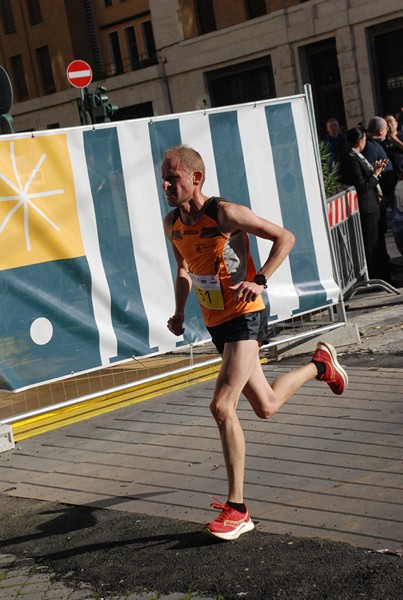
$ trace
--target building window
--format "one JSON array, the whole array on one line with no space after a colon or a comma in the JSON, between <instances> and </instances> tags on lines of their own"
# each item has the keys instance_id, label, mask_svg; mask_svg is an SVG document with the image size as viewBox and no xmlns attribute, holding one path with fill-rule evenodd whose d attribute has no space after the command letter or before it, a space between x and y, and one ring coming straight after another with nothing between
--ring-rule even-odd
<instances>
[{"instance_id":1,"label":"building window","mask_svg":"<svg viewBox=\"0 0 403 600\"><path fill-rule=\"evenodd\" d=\"M326 122L329 117L335 117L343 128L346 124L346 120L340 70L339 69L335 37L329 39L314 43L300 48L301 66L306 62L308 71L307 82L312 84L312 91L315 108L315 115L318 133L320 137L324 137L326 130Z\"/></svg>"},{"instance_id":2,"label":"building window","mask_svg":"<svg viewBox=\"0 0 403 600\"><path fill-rule=\"evenodd\" d=\"M112 121L117 120L121 120L121 121L154 116L152 101L142 103L124 107L119 107L119 110L117 116L112 116Z\"/></svg>"},{"instance_id":3,"label":"building window","mask_svg":"<svg viewBox=\"0 0 403 600\"><path fill-rule=\"evenodd\" d=\"M117 32L113 32L108 35L110 48L113 64L113 74L115 75L122 74L124 71L123 62L120 44L118 34Z\"/></svg>"},{"instance_id":4,"label":"building window","mask_svg":"<svg viewBox=\"0 0 403 600\"><path fill-rule=\"evenodd\" d=\"M211 104L214 107L264 100L275 96L275 90L273 73L270 56L239 64L223 69L212 71L206 74L209 89Z\"/></svg>"},{"instance_id":5,"label":"building window","mask_svg":"<svg viewBox=\"0 0 403 600\"><path fill-rule=\"evenodd\" d=\"M12 9L10 0L0 0L0 13L1 19L3 23L3 30L5 34L10 34L15 32L16 30Z\"/></svg>"},{"instance_id":6,"label":"building window","mask_svg":"<svg viewBox=\"0 0 403 600\"><path fill-rule=\"evenodd\" d=\"M40 0L27 0L27 7L29 15L31 25L35 25L43 22L42 14L40 4Z\"/></svg>"},{"instance_id":7,"label":"building window","mask_svg":"<svg viewBox=\"0 0 403 600\"><path fill-rule=\"evenodd\" d=\"M251 19L259 17L266 14L266 0L245 0L245 4L247 19Z\"/></svg>"},{"instance_id":8,"label":"building window","mask_svg":"<svg viewBox=\"0 0 403 600\"><path fill-rule=\"evenodd\" d=\"M387 25L389 30L385 30L385 25L374 28L369 30L372 49L372 60L374 67L375 83L377 95L377 103L378 107L377 114L394 114L402 110L403 102L403 68L402 61L398 59L402 56L403 42L403 18ZM392 31L391 27L397 28Z\"/></svg>"},{"instance_id":9,"label":"building window","mask_svg":"<svg viewBox=\"0 0 403 600\"><path fill-rule=\"evenodd\" d=\"M16 98L18 102L23 101L28 99L28 92L22 58L20 54L10 58L10 62L12 71L13 82L13 86L16 93Z\"/></svg>"},{"instance_id":10,"label":"building window","mask_svg":"<svg viewBox=\"0 0 403 600\"><path fill-rule=\"evenodd\" d=\"M113 2L113 0L103 0L103 4L105 8L112 6Z\"/></svg>"},{"instance_id":11,"label":"building window","mask_svg":"<svg viewBox=\"0 0 403 600\"><path fill-rule=\"evenodd\" d=\"M148 58L155 58L156 54L156 50L151 22L151 20L148 20L141 23L143 42L145 52Z\"/></svg>"},{"instance_id":12,"label":"building window","mask_svg":"<svg viewBox=\"0 0 403 600\"><path fill-rule=\"evenodd\" d=\"M211 0L195 0L195 7L197 18L198 24L199 34L205 34L216 30L216 23L213 4Z\"/></svg>"},{"instance_id":13,"label":"building window","mask_svg":"<svg viewBox=\"0 0 403 600\"><path fill-rule=\"evenodd\" d=\"M55 92L56 90L50 58L48 46L44 46L36 50L37 58L42 80L43 87L46 94L50 94Z\"/></svg>"},{"instance_id":14,"label":"building window","mask_svg":"<svg viewBox=\"0 0 403 600\"><path fill-rule=\"evenodd\" d=\"M124 30L127 51L128 57L129 55L130 65L132 70L139 68L140 60L135 29L132 25Z\"/></svg>"}]
</instances>

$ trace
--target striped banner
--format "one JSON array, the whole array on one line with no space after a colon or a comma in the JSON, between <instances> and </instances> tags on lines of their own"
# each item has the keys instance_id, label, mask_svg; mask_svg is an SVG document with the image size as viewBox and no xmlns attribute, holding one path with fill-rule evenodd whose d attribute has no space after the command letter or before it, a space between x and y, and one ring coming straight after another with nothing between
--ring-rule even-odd
<instances>
[{"instance_id":1,"label":"striped banner","mask_svg":"<svg viewBox=\"0 0 403 600\"><path fill-rule=\"evenodd\" d=\"M272 277L265 298L270 321L280 321L339 302L339 290L334 280L328 235L305 97L296 98L97 126L20 135L1 136L0 153L3 167L0 177L0 280L2 315L0 323L0 389L18 390L136 357L156 355L208 339L195 294L191 294L186 308L184 336L177 339L165 326L174 309L174 283L176 266L172 250L164 235L162 221L169 209L162 189L159 163L166 148L183 142L198 149L206 163L205 193L247 205L260 215L295 232L297 242L290 256ZM251 248L257 266L266 260L272 243L252 237Z\"/></svg>"}]
</instances>

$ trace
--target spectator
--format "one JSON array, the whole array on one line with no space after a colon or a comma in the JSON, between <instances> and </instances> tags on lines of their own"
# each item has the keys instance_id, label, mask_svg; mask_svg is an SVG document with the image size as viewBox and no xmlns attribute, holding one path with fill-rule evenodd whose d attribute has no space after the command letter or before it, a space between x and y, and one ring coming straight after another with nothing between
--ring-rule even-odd
<instances>
[{"instance_id":1,"label":"spectator","mask_svg":"<svg viewBox=\"0 0 403 600\"><path fill-rule=\"evenodd\" d=\"M384 143L384 147L393 166L397 181L395 189L392 209L391 227L395 240L397 246L401 254L403 254L403 132L398 130L398 124L394 115L388 115L385 117L388 127L387 136ZM401 271L401 267L398 266L391 261L390 269L392 273Z\"/></svg>"},{"instance_id":2,"label":"spectator","mask_svg":"<svg viewBox=\"0 0 403 600\"><path fill-rule=\"evenodd\" d=\"M381 279L391 284L389 268L389 258L387 253L384 232L381 225L380 199L382 195L379 185L379 180L387 164L387 159L380 160L376 159L374 165L370 164L363 154L367 141L365 129L361 127L354 127L348 131L347 138L348 150L342 158L341 167L342 182L348 185L354 186L357 192L365 253L369 277L373 279Z\"/></svg>"},{"instance_id":3,"label":"spectator","mask_svg":"<svg viewBox=\"0 0 403 600\"><path fill-rule=\"evenodd\" d=\"M384 198L381 208L385 209L387 204L392 205L393 201L394 189L396 182L396 177L393 168L392 163L388 158L384 145L388 130L386 120L379 116L375 116L369 120L367 130L367 140L363 154L368 161L373 167L377 160L388 161L382 173L382 177L380 183Z\"/></svg>"},{"instance_id":4,"label":"spectator","mask_svg":"<svg viewBox=\"0 0 403 600\"><path fill-rule=\"evenodd\" d=\"M403 131L403 115L402 113L403 107L398 111L396 112L394 116L397 122L397 127L398 131Z\"/></svg>"},{"instance_id":5,"label":"spectator","mask_svg":"<svg viewBox=\"0 0 403 600\"><path fill-rule=\"evenodd\" d=\"M397 180L403 179L403 132L398 130L398 123L393 115L388 115L384 117L387 124L387 136L384 141L383 146L392 164Z\"/></svg>"},{"instance_id":6,"label":"spectator","mask_svg":"<svg viewBox=\"0 0 403 600\"><path fill-rule=\"evenodd\" d=\"M376 161L385 161L385 166L379 182L383 197L380 202L380 228L383 233L382 237L383 241L388 227L387 214L387 207L393 208L394 202L394 191L397 179L391 162L388 158L385 148L383 147L387 134L387 123L382 117L376 116L369 120L367 130L367 142L362 154L374 168ZM385 244L385 253L390 263L390 258L387 253Z\"/></svg>"},{"instance_id":7,"label":"spectator","mask_svg":"<svg viewBox=\"0 0 403 600\"><path fill-rule=\"evenodd\" d=\"M330 167L339 162L340 164L345 145L345 136L341 132L339 123L337 119L332 117L327 120L326 125L327 132L324 140L329 146L331 157L331 162Z\"/></svg>"}]
</instances>

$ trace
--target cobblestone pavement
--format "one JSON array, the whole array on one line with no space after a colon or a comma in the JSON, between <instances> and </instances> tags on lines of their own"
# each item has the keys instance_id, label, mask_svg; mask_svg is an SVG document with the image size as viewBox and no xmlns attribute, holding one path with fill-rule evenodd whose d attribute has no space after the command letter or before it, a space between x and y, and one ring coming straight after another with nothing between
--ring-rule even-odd
<instances>
[{"instance_id":1,"label":"cobblestone pavement","mask_svg":"<svg viewBox=\"0 0 403 600\"><path fill-rule=\"evenodd\" d=\"M149 592L142 594L127 594L119 595L100 592L92 590L89 586L82 584L79 589L71 587L62 582L56 580L54 572L46 566L38 565L33 559L27 558L20 559L10 554L0 554L0 600L122 600L215 600L204 597L202 599L188 592L184 593L176 593L162 596L157 592Z\"/></svg>"},{"instance_id":2,"label":"cobblestone pavement","mask_svg":"<svg viewBox=\"0 0 403 600\"><path fill-rule=\"evenodd\" d=\"M9 600L16 598L31 600L83 600L97 597L90 591L85 589L79 590L74 590L65 586L63 582L55 582L53 579L53 573L47 567L36 565L34 560L29 558L19 559L12 555L4 554L0 556L0 599Z\"/></svg>"}]
</instances>

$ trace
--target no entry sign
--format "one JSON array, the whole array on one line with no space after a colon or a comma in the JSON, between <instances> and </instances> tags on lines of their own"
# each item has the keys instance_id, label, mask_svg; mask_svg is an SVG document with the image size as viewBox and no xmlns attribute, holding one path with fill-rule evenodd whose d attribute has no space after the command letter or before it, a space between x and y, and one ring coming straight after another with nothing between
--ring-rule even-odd
<instances>
[{"instance_id":1,"label":"no entry sign","mask_svg":"<svg viewBox=\"0 0 403 600\"><path fill-rule=\"evenodd\" d=\"M89 64L82 60L74 60L68 65L67 70L67 76L69 83L73 86L77 88L85 88L91 83L92 79L92 70Z\"/></svg>"}]
</instances>

